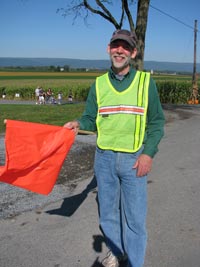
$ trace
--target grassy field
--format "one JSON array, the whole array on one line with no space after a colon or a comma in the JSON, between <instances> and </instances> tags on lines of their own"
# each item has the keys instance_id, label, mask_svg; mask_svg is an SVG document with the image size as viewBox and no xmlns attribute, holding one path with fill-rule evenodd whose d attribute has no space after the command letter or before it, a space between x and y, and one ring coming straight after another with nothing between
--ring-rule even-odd
<instances>
[{"instance_id":1,"label":"grassy field","mask_svg":"<svg viewBox=\"0 0 200 267\"><path fill-rule=\"evenodd\" d=\"M15 90L13 89L23 88L32 89L32 93L34 93L34 89L38 86L42 86L45 90L49 87L56 90L58 88L63 91L73 90L75 88L83 86L86 87L90 87L93 82L94 82L96 77L104 73L102 72L10 72L0 71L0 89L5 88L9 90ZM159 74L155 74L151 76L157 81L164 82L164 81L169 82L186 82L191 83L192 79L192 75L173 75Z\"/></svg>"},{"instance_id":2,"label":"grassy field","mask_svg":"<svg viewBox=\"0 0 200 267\"><path fill-rule=\"evenodd\" d=\"M40 86L44 88L45 89L49 88L49 87L53 89L55 88L62 87L67 87L71 88L76 87L82 84L84 84L88 86L90 86L95 79L95 77L92 79L72 79L72 78L68 80L64 78L61 79L53 78L52 77L48 79L43 78L39 79L33 79L32 77L28 79L5 79L1 80L0 78L0 88L4 87L9 88L31 88L29 87L35 88L38 86Z\"/></svg>"},{"instance_id":3,"label":"grassy field","mask_svg":"<svg viewBox=\"0 0 200 267\"><path fill-rule=\"evenodd\" d=\"M75 97L79 100L83 100L85 97L85 95L93 82L94 82L96 77L103 73L91 72L69 72L71 73L65 72L6 72L0 71L0 94L1 96L5 90L8 99L13 99L15 93L19 93L25 99L33 99L34 97L36 87L42 87L46 91L49 87L57 96L58 92L62 92L63 96L67 98L70 91L72 92Z\"/></svg>"},{"instance_id":4,"label":"grassy field","mask_svg":"<svg viewBox=\"0 0 200 267\"><path fill-rule=\"evenodd\" d=\"M38 79L38 80L45 79L64 79L69 80L67 79L74 80L93 80L98 76L104 73L105 72L23 72L15 71L17 72L11 71L13 72L0 71L0 81L9 80L15 80ZM152 75L155 80L163 80L174 81L178 80L185 81L191 81L192 77L192 73L191 75L182 75L162 74L154 74Z\"/></svg>"},{"instance_id":5,"label":"grassy field","mask_svg":"<svg viewBox=\"0 0 200 267\"><path fill-rule=\"evenodd\" d=\"M12 90L15 91L20 88L31 91L33 99L34 97L34 91L37 86L42 86L45 90L50 87L55 93L55 98L57 93L59 89L64 93L65 91L65 98L70 90L74 91L74 88L84 87L85 88L89 88L94 81L96 77L100 75L99 73L85 73L78 72L74 73L70 73L34 72L0 72L0 89L2 92L5 88L7 92ZM5 126L3 122L5 118L6 119L21 120L25 121L49 124L62 126L66 122L78 118L82 113L84 109L84 104L77 104L55 105L21 105L5 104L0 106L0 133L5 132ZM6 98L10 99L7 94Z\"/></svg>"},{"instance_id":6,"label":"grassy field","mask_svg":"<svg viewBox=\"0 0 200 267\"><path fill-rule=\"evenodd\" d=\"M75 96L85 98L89 88L97 76L103 74L103 72L13 72L15 71L10 72L0 71L0 95L5 88L7 92L11 92L12 95L20 89L20 93L26 91L30 91L29 96L34 100L34 90L39 85L45 89L50 88L57 94L58 90L63 92L66 98L70 89L73 92ZM0 105L0 114L1 118L0 127L0 132L5 132L5 126L2 121L6 118L11 119L20 120L58 125L63 125L65 122L79 117L84 109L84 104L62 105L43 105L39 106L35 105L4 105ZM191 83L192 75L172 75L156 74L152 76L158 83L163 81L170 82L178 82ZM80 91L80 95L76 94ZM177 99L181 99L179 95Z\"/></svg>"},{"instance_id":7,"label":"grassy field","mask_svg":"<svg viewBox=\"0 0 200 267\"><path fill-rule=\"evenodd\" d=\"M8 80L31 79L75 79L82 79L84 80L89 79L94 79L102 73L98 72L6 72L2 71L1 73L0 71L0 80Z\"/></svg>"},{"instance_id":8,"label":"grassy field","mask_svg":"<svg viewBox=\"0 0 200 267\"><path fill-rule=\"evenodd\" d=\"M155 74L151 76L153 77L155 81L171 81L175 82L177 81L181 82L179 81L184 82L191 82L192 80L192 74L190 75L179 75L161 74L157 75L159 74Z\"/></svg>"},{"instance_id":9,"label":"grassy field","mask_svg":"<svg viewBox=\"0 0 200 267\"><path fill-rule=\"evenodd\" d=\"M5 132L5 128L4 119L20 120L24 121L41 123L61 126L68 121L75 120L73 119L79 118L83 111L85 105L82 103L78 104L55 105L22 105L6 104L0 105L0 133L1 133Z\"/></svg>"}]
</instances>

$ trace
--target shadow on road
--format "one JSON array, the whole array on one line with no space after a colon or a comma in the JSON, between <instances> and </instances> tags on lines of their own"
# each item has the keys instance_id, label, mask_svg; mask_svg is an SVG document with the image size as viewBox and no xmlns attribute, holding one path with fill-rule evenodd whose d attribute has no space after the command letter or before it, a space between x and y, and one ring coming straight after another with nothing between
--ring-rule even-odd
<instances>
[{"instance_id":1,"label":"shadow on road","mask_svg":"<svg viewBox=\"0 0 200 267\"><path fill-rule=\"evenodd\" d=\"M88 193L92 191L97 187L96 180L95 176L94 176L90 183L87 186L82 192L76 195L65 198L60 208L52 210L47 211L45 212L51 215L57 215L69 217L73 215L76 210L80 207L83 202L87 197Z\"/></svg>"}]
</instances>

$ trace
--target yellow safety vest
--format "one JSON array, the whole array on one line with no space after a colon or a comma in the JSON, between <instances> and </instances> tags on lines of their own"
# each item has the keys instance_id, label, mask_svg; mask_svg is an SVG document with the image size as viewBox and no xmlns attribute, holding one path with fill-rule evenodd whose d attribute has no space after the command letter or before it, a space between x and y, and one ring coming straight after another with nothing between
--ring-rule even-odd
<instances>
[{"instance_id":1,"label":"yellow safety vest","mask_svg":"<svg viewBox=\"0 0 200 267\"><path fill-rule=\"evenodd\" d=\"M150 73L137 71L135 76L130 86L121 92L117 91L112 85L109 79L108 73L101 76L96 79L96 91L98 108L98 112L96 121L98 133L97 142L98 147L102 149L133 153L139 150L143 143L145 133L148 102L148 92L150 77Z\"/></svg>"}]
</instances>

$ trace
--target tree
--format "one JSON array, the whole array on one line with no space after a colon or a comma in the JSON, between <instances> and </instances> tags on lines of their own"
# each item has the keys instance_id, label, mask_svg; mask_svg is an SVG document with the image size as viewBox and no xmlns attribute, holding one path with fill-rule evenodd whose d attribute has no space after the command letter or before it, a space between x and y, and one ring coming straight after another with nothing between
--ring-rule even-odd
<instances>
[{"instance_id":1,"label":"tree","mask_svg":"<svg viewBox=\"0 0 200 267\"><path fill-rule=\"evenodd\" d=\"M146 32L148 17L148 12L149 8L150 0L136 0L138 1L130 0L120 0L122 4L118 6L121 10L121 15L118 22L115 18L110 10L112 9L112 4L114 4L114 1L106 0L97 0L93 1L85 0L72 0L67 6L66 8L62 8L58 9L58 13L61 11L63 16L73 15L73 23L78 17L82 16L86 23L90 13L92 13L100 16L106 20L110 23L117 29L122 29L125 19L127 19L129 24L130 30L135 32L137 36L138 40L138 54L133 64L137 69L142 70L143 68L144 62L145 40ZM133 16L131 12L130 7L134 5L137 2L136 8L137 6L137 17L136 22L134 25Z\"/></svg>"}]
</instances>

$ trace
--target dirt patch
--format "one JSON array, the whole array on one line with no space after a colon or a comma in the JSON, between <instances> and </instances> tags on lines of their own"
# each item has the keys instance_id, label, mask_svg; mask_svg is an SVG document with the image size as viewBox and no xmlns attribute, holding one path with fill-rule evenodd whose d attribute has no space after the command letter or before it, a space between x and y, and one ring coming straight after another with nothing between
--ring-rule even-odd
<instances>
[{"instance_id":1,"label":"dirt patch","mask_svg":"<svg viewBox=\"0 0 200 267\"><path fill-rule=\"evenodd\" d=\"M57 184L64 184L78 180L87 178L93 175L93 168L95 149L95 145L78 142L76 142L73 146L68 155L62 167L59 177L57 181Z\"/></svg>"}]
</instances>

